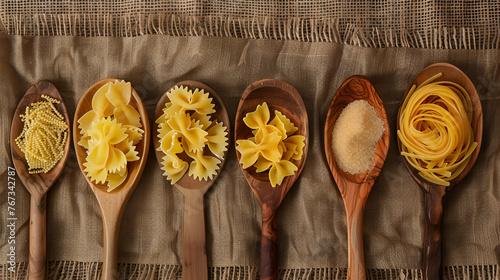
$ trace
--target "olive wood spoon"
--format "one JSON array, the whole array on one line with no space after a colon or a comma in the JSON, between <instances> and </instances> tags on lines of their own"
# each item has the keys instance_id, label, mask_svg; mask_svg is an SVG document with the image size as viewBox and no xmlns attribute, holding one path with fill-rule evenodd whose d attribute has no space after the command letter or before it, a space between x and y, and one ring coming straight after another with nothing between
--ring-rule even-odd
<instances>
[{"instance_id":1,"label":"olive wood spoon","mask_svg":"<svg viewBox=\"0 0 500 280\"><path fill-rule=\"evenodd\" d=\"M207 148L205 153L216 157L220 160L218 172L212 179L204 180L200 180L188 175L188 170L184 175L174 186L184 195L184 216L182 273L184 280L204 280L208 279L208 272L205 229L204 198L205 194L215 181L221 170L227 158L227 148L222 158L218 157L210 152ZM227 110L222 100L214 90L208 86L200 82L194 81L182 81L173 86L168 92L176 86L185 86L190 90L203 89L205 93L209 93L216 112L210 115L212 121L222 122L226 129L229 135L230 124ZM153 143L157 159L160 166L162 166L164 152L158 149L160 145L158 135L158 125L156 121L162 114L166 103L170 101L166 93L158 101L155 113L155 120L153 127L154 140ZM187 157L183 159L189 162L192 160Z\"/></svg>"},{"instance_id":2,"label":"olive wood spoon","mask_svg":"<svg viewBox=\"0 0 500 280\"><path fill-rule=\"evenodd\" d=\"M87 181L94 193L99 204L103 220L104 236L104 257L102 275L101 280L119 279L117 269L119 228L123 212L130 197L140 179L146 163L150 144L150 129L147 112L140 97L133 88L130 103L138 112L140 115L142 127L144 131L143 138L136 146L136 151L138 151L139 160L127 163L128 175L125 181L119 187L108 193L106 185L93 183L84 171L85 167L82 164L86 162L87 150L78 144L81 138L78 120L87 112L92 109L92 99L97 90L109 82L121 81L117 79L106 79L98 82L91 86L84 94L81 98L76 110L75 114L73 130L74 137L74 145L77 156L79 166Z\"/></svg>"},{"instance_id":3,"label":"olive wood spoon","mask_svg":"<svg viewBox=\"0 0 500 280\"><path fill-rule=\"evenodd\" d=\"M46 194L61 173L68 157L68 153L70 146L70 123L66 107L58 91L52 83L45 81L40 81L31 87L25 94L19 103L15 112L12 123L10 139L11 151L13 162L18 174L19 178L31 195L30 216L29 262L28 269L28 273L29 279L46 279ZM15 140L23 130L24 124L19 116L25 113L25 108L33 103L44 100L40 95L47 95L60 101L60 104L54 104L56 108L63 116L68 126L66 142L64 146L64 155L54 167L47 173L29 174L28 167L24 154L17 145Z\"/></svg>"},{"instance_id":4,"label":"olive wood spoon","mask_svg":"<svg viewBox=\"0 0 500 280\"><path fill-rule=\"evenodd\" d=\"M362 76L353 76L346 80L338 90L330 105L327 116L325 125L324 138L325 151L329 167L343 199L347 216L348 240L348 279L361 280L366 278L366 271L364 258L363 237L363 214L367 199L374 183L380 173L385 161L388 151L390 139L390 130L387 115L382 101L372 83L366 78ZM384 121L384 132L381 138L376 145L376 151L374 155L374 163L371 169L359 174L353 175L344 171L337 165L332 147L332 131L339 116L347 105L355 100L365 100L371 104L375 109L378 115Z\"/></svg>"},{"instance_id":5,"label":"olive wood spoon","mask_svg":"<svg viewBox=\"0 0 500 280\"><path fill-rule=\"evenodd\" d=\"M443 213L443 196L454 186L465 177L474 164L478 156L482 141L483 119L481 103L475 87L468 77L459 68L447 63L437 63L429 66L420 72L407 89L402 99L398 113L398 121L401 113L401 107L413 84L414 85L419 85L436 74L441 73L444 75L433 81L450 81L458 84L465 88L469 94L472 102L473 112L472 127L475 141L479 144L471 156L470 160L465 168L458 177L451 181L448 187L437 185L427 181L418 175L418 171L411 166L402 155L403 161L413 178L420 186L424 192L426 205L425 228L423 254L423 273L424 279L442 279L441 262L441 221ZM401 143L398 137L398 148L401 153ZM398 131L399 129L399 120L398 123Z\"/></svg>"},{"instance_id":6,"label":"olive wood spoon","mask_svg":"<svg viewBox=\"0 0 500 280\"><path fill-rule=\"evenodd\" d=\"M298 130L294 135L301 135L305 136L305 145L301 160L293 162L298 168L294 175L285 177L281 185L272 187L269 181L269 172L256 173L254 166L247 169L242 169L244 175L262 207L261 265L260 279L279 279L278 268L278 250L277 217L276 213L281 203L301 172L304 166L308 151L309 134L307 113L302 99L300 95L294 87L280 80L268 79L255 82L248 86L244 92L239 104L237 111L235 125L235 141L242 139L246 139L253 137L252 130L246 126L243 120L247 113L255 111L256 107L264 102L268 105L271 116L270 120L274 119L274 111L278 110L286 116L294 123ZM238 160L242 156L237 152Z\"/></svg>"}]
</instances>

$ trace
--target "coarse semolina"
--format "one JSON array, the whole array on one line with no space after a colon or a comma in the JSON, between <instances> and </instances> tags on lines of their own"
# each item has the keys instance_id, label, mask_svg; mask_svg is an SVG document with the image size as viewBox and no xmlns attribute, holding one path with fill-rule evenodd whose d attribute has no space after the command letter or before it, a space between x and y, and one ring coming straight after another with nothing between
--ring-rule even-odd
<instances>
[{"instance_id":1,"label":"coarse semolina","mask_svg":"<svg viewBox=\"0 0 500 280\"><path fill-rule=\"evenodd\" d=\"M343 110L337 120L333 129L332 136L332 146L335 159L339 167L344 171L353 175L365 172L373 166L376 144L382 136L384 132L384 122L378 115L374 107L365 100L357 100L348 104Z\"/></svg>"}]
</instances>

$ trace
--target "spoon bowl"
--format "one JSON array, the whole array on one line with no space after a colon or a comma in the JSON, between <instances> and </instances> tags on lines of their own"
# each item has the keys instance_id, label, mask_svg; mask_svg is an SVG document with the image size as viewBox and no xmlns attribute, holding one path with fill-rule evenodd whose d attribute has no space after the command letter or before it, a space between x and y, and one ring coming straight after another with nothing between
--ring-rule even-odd
<instances>
[{"instance_id":1,"label":"spoon bowl","mask_svg":"<svg viewBox=\"0 0 500 280\"><path fill-rule=\"evenodd\" d=\"M429 66L420 72L408 87L402 100L398 112L398 121L400 117L402 105L413 85L418 86L430 78L437 74L442 73L442 76L433 81L448 81L456 83L462 86L469 93L471 100L473 109L472 128L475 140L478 144L464 170L454 179L450 181L450 185L447 187L431 183L421 177L416 169L411 166L403 156L401 156L406 167L414 179L424 191L426 204L425 227L423 257L423 271L424 279L442 279L442 274L440 266L441 262L441 221L443 212L442 201L444 195L467 175L476 161L480 150L482 139L483 121L482 108L480 100L474 85L470 80L465 73L455 66L447 63L437 63ZM400 154L402 148L401 143L398 136L398 147ZM397 127L399 131L399 120Z\"/></svg>"},{"instance_id":2,"label":"spoon bowl","mask_svg":"<svg viewBox=\"0 0 500 280\"><path fill-rule=\"evenodd\" d=\"M294 163L298 168L295 174L284 178L282 184L273 188L268 177L268 172L256 173L254 166L247 169L242 169L244 175L262 207L262 228L261 251L261 269L260 273L261 279L278 279L278 248L276 212L284 198L300 174L304 166L308 151L309 136L308 121L307 113L302 98L295 88L285 82L278 80L267 79L252 83L244 92L239 104L237 111L235 125L235 141L242 139L247 139L253 136L251 129L247 127L243 120L247 113L253 112L257 106L266 101L271 115L271 120L274 116L274 111L278 110L293 122L298 129L295 135L302 135L306 138L302 158ZM242 156L237 152L238 160Z\"/></svg>"},{"instance_id":3,"label":"spoon bowl","mask_svg":"<svg viewBox=\"0 0 500 280\"><path fill-rule=\"evenodd\" d=\"M364 208L369 194L374 183L380 173L386 158L389 146L390 130L387 115L382 101L372 83L366 78L362 76L353 76L345 81L338 90L329 108L325 125L324 138L325 152L330 170L336 182L344 202L347 216L348 236L348 279L366 279L366 274L362 234ZM376 150L374 156L374 164L371 169L359 174L354 175L343 171L337 164L332 147L332 132L338 118L346 106L350 103L357 100L365 100L371 104L375 109L378 115L384 121L384 132L381 138L376 144Z\"/></svg>"},{"instance_id":4,"label":"spoon bowl","mask_svg":"<svg viewBox=\"0 0 500 280\"><path fill-rule=\"evenodd\" d=\"M29 264L28 269L29 279L45 279L46 275L46 194L55 181L61 173L68 157L68 153L70 146L70 123L66 107L58 91L52 83L45 81L41 81L32 86L25 94L17 106L12 123L10 139L11 151L13 162L19 178L31 195L30 218ZM28 167L24 154L16 144L15 140L23 130L24 124L19 116L25 113L25 108L33 103L44 100L40 95L47 95L60 101L60 103L54 105L64 118L68 128L66 142L64 148L64 155L54 167L47 173L29 174Z\"/></svg>"},{"instance_id":5,"label":"spoon bowl","mask_svg":"<svg viewBox=\"0 0 500 280\"><path fill-rule=\"evenodd\" d=\"M221 171L227 157L227 148L222 158L216 156L210 153L221 161L217 173L212 179L204 180L195 179L186 172L182 178L173 185L183 194L185 200L184 217L183 248L183 280L204 280L208 279L208 272L206 248L204 205L204 195L212 185ZM177 86L185 86L190 90L201 89L209 93L216 112L211 115L211 120L216 120L223 123L228 134L230 133L230 124L227 110L222 100L216 92L208 86L200 82L194 81L184 81L178 83L168 90L168 92ZM160 99L157 104L155 114L155 120L153 127L154 139L153 143L157 160L160 166L162 166L164 152L158 149L160 146L160 142L157 136L159 126L155 121L162 115L166 103L170 101L166 93ZM191 161L187 157L182 160Z\"/></svg>"},{"instance_id":6,"label":"spoon bowl","mask_svg":"<svg viewBox=\"0 0 500 280\"><path fill-rule=\"evenodd\" d=\"M92 99L94 95L101 87L109 82L121 81L117 79L106 79L98 82L91 86L83 95L76 109L73 129L75 150L80 168L98 201L102 215L104 231L104 257L102 279L118 279L117 264L117 252L120 221L127 202L139 181L146 163L150 144L150 129L147 112L137 92L132 87L132 93L130 101L130 105L134 107L140 115L142 127L144 131L143 138L136 146L138 153L139 160L131 162L127 162L128 175L124 182L117 188L108 193L106 185L92 182L84 171L85 167L82 164L86 162L87 150L78 144L82 137L78 125L78 121L84 114L92 109Z\"/></svg>"}]
</instances>

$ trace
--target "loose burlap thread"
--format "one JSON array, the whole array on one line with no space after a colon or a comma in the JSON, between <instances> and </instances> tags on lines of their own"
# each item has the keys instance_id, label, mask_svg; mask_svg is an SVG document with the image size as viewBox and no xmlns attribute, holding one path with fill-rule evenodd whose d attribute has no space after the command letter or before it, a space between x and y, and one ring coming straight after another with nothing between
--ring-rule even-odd
<instances>
[{"instance_id":1,"label":"loose burlap thread","mask_svg":"<svg viewBox=\"0 0 500 280\"><path fill-rule=\"evenodd\" d=\"M149 34L183 36L213 36L262 39L295 40L306 42L334 42L367 47L405 47L451 49L481 49L498 48L500 44L500 12L495 1L418 1L400 0L378 1L299 1L295 0L279 1L254 1L250 0L234 1L181 1L175 2L155 0L147 2L136 0L122 2L112 1L56 1L40 0L18 1L1 0L0 5L0 15L4 23L6 32L13 35L38 36L53 36L57 35L78 36L114 36L125 37Z\"/></svg>"}]
</instances>

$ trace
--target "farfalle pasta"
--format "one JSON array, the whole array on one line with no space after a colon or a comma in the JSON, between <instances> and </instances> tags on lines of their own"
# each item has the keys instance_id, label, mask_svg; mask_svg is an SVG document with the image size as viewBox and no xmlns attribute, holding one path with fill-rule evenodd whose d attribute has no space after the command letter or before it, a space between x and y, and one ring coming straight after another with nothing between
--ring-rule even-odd
<instances>
[{"instance_id":1,"label":"farfalle pasta","mask_svg":"<svg viewBox=\"0 0 500 280\"><path fill-rule=\"evenodd\" d=\"M144 132L141 128L140 116L136 109L130 105L130 101L132 93L131 84L124 81L119 81L115 82L110 82L102 86L94 95L92 101L92 109L85 114L78 120L80 132L82 137L78 144L86 148L87 152L86 161L83 165L85 167L84 171L90 179L98 184L106 184L109 192L118 187L124 182L128 175L127 162L130 162L139 160L138 151L136 151L136 145L142 140Z\"/></svg>"},{"instance_id":2,"label":"farfalle pasta","mask_svg":"<svg viewBox=\"0 0 500 280\"><path fill-rule=\"evenodd\" d=\"M244 170L254 165L257 173L269 171L269 179L272 186L280 185L285 177L293 175L299 169L291 160L301 160L303 153L303 149L305 145L305 137L301 135L292 135L299 130L286 116L276 109L274 118L270 121L271 116L266 102L261 105L258 105L255 111L247 114L243 120L246 125L252 130L253 137L236 141L236 149L240 154L240 161Z\"/></svg>"},{"instance_id":3,"label":"farfalle pasta","mask_svg":"<svg viewBox=\"0 0 500 280\"><path fill-rule=\"evenodd\" d=\"M177 182L188 172L189 176L199 180L205 180L212 179L216 174L228 145L227 130L223 123L212 119L211 114L215 113L214 105L209 97L209 93L199 89L190 90L183 86L176 86L170 91L166 93L170 101L166 103L162 115L155 121L158 125L158 140L160 144L157 150L165 154L162 158L162 169L166 177L173 185Z\"/></svg>"}]
</instances>

